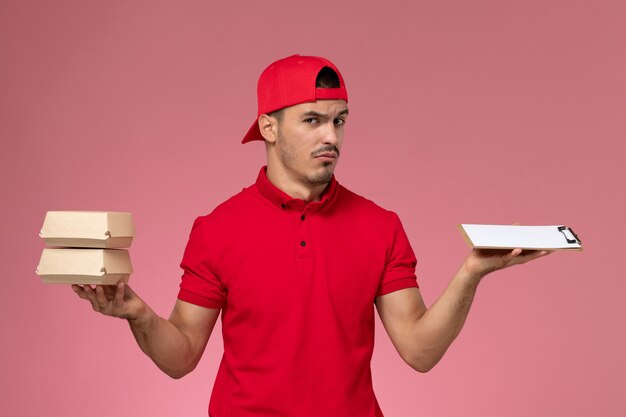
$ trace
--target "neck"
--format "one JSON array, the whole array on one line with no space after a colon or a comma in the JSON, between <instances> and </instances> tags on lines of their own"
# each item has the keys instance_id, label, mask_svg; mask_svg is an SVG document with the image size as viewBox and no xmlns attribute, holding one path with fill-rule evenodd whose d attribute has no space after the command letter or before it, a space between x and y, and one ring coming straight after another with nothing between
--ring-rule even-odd
<instances>
[{"instance_id":1,"label":"neck","mask_svg":"<svg viewBox=\"0 0 626 417\"><path fill-rule=\"evenodd\" d=\"M268 179L272 184L291 197L304 200L307 203L321 200L321 195L327 187L329 183L319 184L308 184L300 180L300 181L292 177L289 172L282 167L278 167L268 162L266 174Z\"/></svg>"}]
</instances>

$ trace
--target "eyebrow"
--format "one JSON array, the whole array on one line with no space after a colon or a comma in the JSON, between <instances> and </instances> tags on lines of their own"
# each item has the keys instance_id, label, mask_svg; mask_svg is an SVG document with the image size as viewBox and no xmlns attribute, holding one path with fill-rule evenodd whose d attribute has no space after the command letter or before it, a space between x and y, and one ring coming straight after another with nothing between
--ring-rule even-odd
<instances>
[{"instance_id":1,"label":"eyebrow","mask_svg":"<svg viewBox=\"0 0 626 417\"><path fill-rule=\"evenodd\" d=\"M326 113L322 113L311 110L306 112L301 116L313 116L323 118L327 118L330 116ZM338 113L338 116L343 115L347 115L349 112L347 108Z\"/></svg>"}]
</instances>

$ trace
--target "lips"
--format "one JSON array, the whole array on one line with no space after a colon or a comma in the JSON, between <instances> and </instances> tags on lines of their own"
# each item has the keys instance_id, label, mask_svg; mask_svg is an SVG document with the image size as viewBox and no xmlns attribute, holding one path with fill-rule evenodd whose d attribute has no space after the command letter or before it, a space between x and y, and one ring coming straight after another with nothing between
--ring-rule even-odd
<instances>
[{"instance_id":1,"label":"lips","mask_svg":"<svg viewBox=\"0 0 626 417\"><path fill-rule=\"evenodd\" d=\"M323 157L328 158L332 158L334 159L338 156L334 153L331 152L327 153L323 153L315 157L318 158Z\"/></svg>"}]
</instances>

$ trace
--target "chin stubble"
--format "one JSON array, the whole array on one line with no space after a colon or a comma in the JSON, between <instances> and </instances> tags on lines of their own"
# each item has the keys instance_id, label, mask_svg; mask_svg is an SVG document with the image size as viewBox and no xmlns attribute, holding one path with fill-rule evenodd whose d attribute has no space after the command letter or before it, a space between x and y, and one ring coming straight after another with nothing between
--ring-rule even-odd
<instances>
[{"instance_id":1,"label":"chin stubble","mask_svg":"<svg viewBox=\"0 0 626 417\"><path fill-rule=\"evenodd\" d=\"M323 171L310 174L304 174L302 180L307 183L315 186L328 184L332 178L334 170L332 166L333 162L323 160L322 165ZM293 151L283 140L282 136L279 131L278 136L278 145L281 151L280 156L283 163L286 167L290 167L296 159L296 156ZM325 152L334 152L339 157L339 149L333 145L328 145L319 149L312 153L313 157Z\"/></svg>"}]
</instances>

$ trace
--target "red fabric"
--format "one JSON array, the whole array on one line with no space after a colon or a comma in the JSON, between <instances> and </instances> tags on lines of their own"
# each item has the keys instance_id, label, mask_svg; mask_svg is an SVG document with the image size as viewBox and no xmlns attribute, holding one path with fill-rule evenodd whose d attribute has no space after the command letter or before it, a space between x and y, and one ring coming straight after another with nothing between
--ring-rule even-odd
<instances>
[{"instance_id":1,"label":"red fabric","mask_svg":"<svg viewBox=\"0 0 626 417\"><path fill-rule=\"evenodd\" d=\"M353 193L337 183L334 177L319 202L305 204L303 200L292 198L270 183L263 167L255 184L221 204L210 214L195 220L181 265L184 271L178 299L206 307L221 309L224 352L209 405L210 417L316 416L333 417L379 417L383 415L373 392L370 364L374 343L374 301L376 296L404 288L417 287L415 272L416 260L398 216Z\"/></svg>"}]
</instances>

